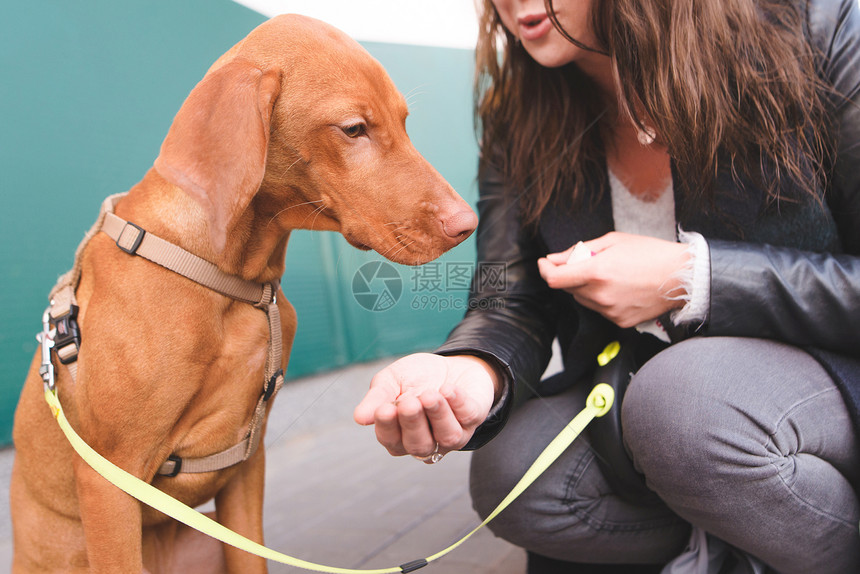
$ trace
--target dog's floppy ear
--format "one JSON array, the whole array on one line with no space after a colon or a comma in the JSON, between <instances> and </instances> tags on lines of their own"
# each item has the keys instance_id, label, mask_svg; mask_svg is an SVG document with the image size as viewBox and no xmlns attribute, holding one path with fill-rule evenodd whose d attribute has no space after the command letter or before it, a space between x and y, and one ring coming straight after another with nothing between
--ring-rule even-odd
<instances>
[{"instance_id":1,"label":"dog's floppy ear","mask_svg":"<svg viewBox=\"0 0 860 574\"><path fill-rule=\"evenodd\" d=\"M218 252L224 249L227 236L256 193L264 177L272 111L280 90L280 69L263 71L250 62L238 59L227 63L206 75L191 92L177 114L155 161L155 168L167 181L180 187L200 203L207 214L212 245Z\"/></svg>"}]
</instances>

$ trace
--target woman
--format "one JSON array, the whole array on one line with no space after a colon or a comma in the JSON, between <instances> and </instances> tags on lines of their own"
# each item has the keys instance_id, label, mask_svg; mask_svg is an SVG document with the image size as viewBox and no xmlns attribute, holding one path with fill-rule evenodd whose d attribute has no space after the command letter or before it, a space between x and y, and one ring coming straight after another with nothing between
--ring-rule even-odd
<instances>
[{"instance_id":1,"label":"woman","mask_svg":"<svg viewBox=\"0 0 860 574\"><path fill-rule=\"evenodd\" d=\"M860 149L860 14L856 0L555 0L484 0L477 57L477 111L481 128L479 262L505 262L505 285L474 279L471 310L436 354L409 355L377 374L354 416L360 424L375 424L378 440L394 455L410 454L433 463L450 450L482 447L472 456L471 489L476 510L486 516L562 426L583 406L601 349L618 337L648 351L622 400L623 447L648 487L640 496L625 490L583 437L490 526L500 536L529 550L529 572L655 572L683 551L688 540L725 541L745 559L785 573L859 572L860 402ZM560 345L564 371L539 383L556 337Z\"/></svg>"}]
</instances>

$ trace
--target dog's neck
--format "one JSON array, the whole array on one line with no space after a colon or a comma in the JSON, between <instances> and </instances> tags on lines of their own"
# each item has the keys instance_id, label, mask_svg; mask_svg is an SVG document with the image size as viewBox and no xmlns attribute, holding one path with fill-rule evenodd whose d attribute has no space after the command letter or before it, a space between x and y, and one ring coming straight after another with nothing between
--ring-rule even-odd
<instances>
[{"instance_id":1,"label":"dog's neck","mask_svg":"<svg viewBox=\"0 0 860 574\"><path fill-rule=\"evenodd\" d=\"M216 265L224 272L249 280L263 283L279 279L284 273L286 249L291 229L307 228L316 206L299 197L275 198L261 190L227 234L227 241L223 250L216 250L211 243L207 217L202 207L184 191L168 182L153 169L146 174L143 180L133 187L117 207L117 215L135 223L150 232ZM320 221L317 229L335 230L328 221Z\"/></svg>"}]
</instances>

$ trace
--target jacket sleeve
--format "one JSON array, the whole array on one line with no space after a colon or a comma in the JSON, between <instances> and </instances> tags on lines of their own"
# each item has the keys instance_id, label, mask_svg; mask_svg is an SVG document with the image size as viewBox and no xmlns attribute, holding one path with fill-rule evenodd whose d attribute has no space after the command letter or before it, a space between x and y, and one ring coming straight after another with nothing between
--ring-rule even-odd
<instances>
[{"instance_id":1,"label":"jacket sleeve","mask_svg":"<svg viewBox=\"0 0 860 574\"><path fill-rule=\"evenodd\" d=\"M536 261L547 252L538 239L521 225L517 201L506 187L502 173L484 161L479 174L479 223L477 231L477 265L470 292L468 311L462 321L453 329L445 343L436 352L440 354L474 354L489 360L502 377L504 386L502 397L465 449L475 449L490 440L502 427L512 406L515 386L532 386L538 381L550 359L552 341L555 335L555 324L549 288L539 274Z\"/></svg>"},{"instance_id":2,"label":"jacket sleeve","mask_svg":"<svg viewBox=\"0 0 860 574\"><path fill-rule=\"evenodd\" d=\"M836 155L826 195L826 199L837 226L844 254L814 253L763 245L722 241L709 241L711 264L711 304L705 333L709 335L765 336L800 346L812 346L853 356L860 347L860 200L860 9L856 0L809 1L809 32L813 42L823 55L823 76L835 89L832 102L832 112L837 134Z\"/></svg>"}]
</instances>

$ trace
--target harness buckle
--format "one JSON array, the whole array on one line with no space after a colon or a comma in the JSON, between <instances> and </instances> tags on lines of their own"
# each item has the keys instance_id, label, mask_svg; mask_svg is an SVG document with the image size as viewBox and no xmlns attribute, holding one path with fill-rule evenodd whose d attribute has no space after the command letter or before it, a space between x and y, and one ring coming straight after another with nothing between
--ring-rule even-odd
<instances>
[{"instance_id":1,"label":"harness buckle","mask_svg":"<svg viewBox=\"0 0 860 574\"><path fill-rule=\"evenodd\" d=\"M135 255L146 233L146 231L139 226L129 221L125 225L119 234L115 243L118 248L131 255ZM129 226L137 230L137 236L134 238L130 247L126 247L121 244L126 231L129 227Z\"/></svg>"},{"instance_id":2,"label":"harness buckle","mask_svg":"<svg viewBox=\"0 0 860 574\"><path fill-rule=\"evenodd\" d=\"M282 369L278 369L267 382L263 392L263 401L267 401L271 398L275 391L279 377L282 377L284 373Z\"/></svg>"},{"instance_id":3,"label":"harness buckle","mask_svg":"<svg viewBox=\"0 0 860 574\"><path fill-rule=\"evenodd\" d=\"M174 466L172 471L168 474L163 474L160 476L169 477L174 477L178 475L181 471L182 463L183 462L182 458L172 453L168 458L168 460L174 462Z\"/></svg>"},{"instance_id":4,"label":"harness buckle","mask_svg":"<svg viewBox=\"0 0 860 574\"><path fill-rule=\"evenodd\" d=\"M76 360L81 341L80 331L77 321L79 307L75 305L70 305L69 312L53 320L56 330L53 339L53 345L59 361L64 365L68 365ZM74 348L68 347L73 344Z\"/></svg>"}]
</instances>

